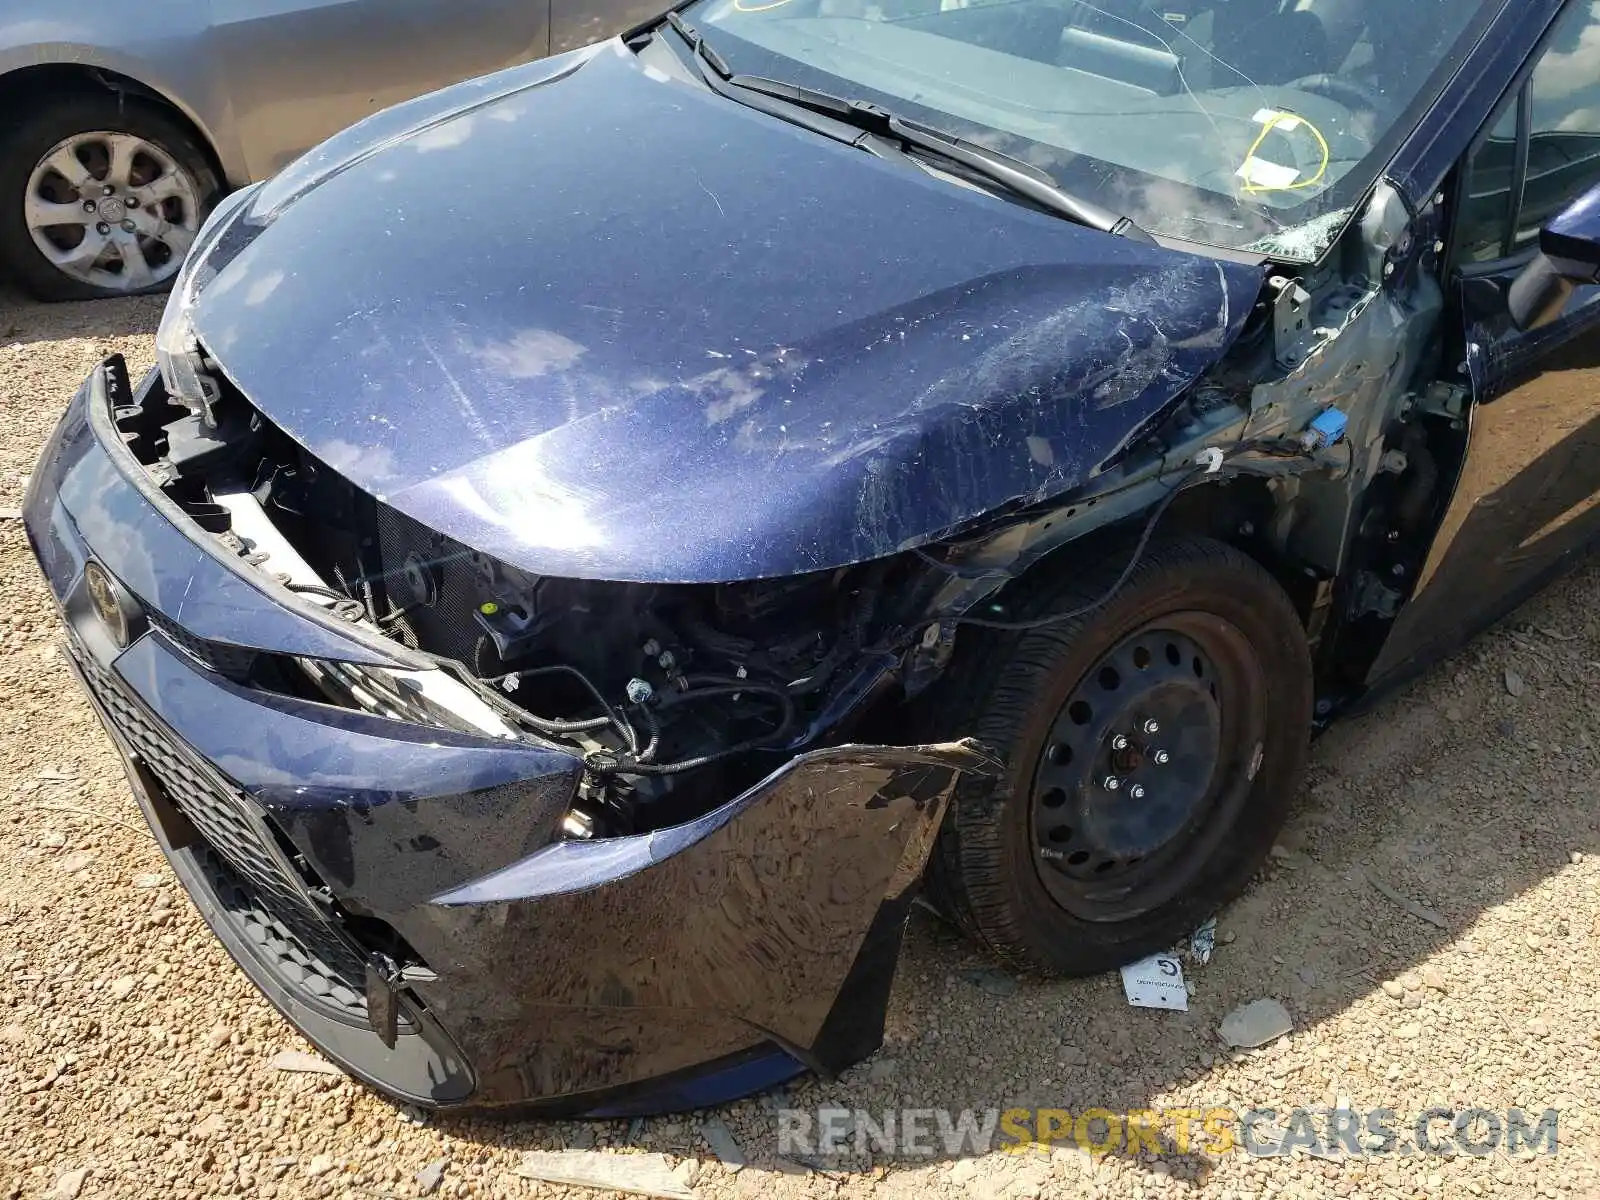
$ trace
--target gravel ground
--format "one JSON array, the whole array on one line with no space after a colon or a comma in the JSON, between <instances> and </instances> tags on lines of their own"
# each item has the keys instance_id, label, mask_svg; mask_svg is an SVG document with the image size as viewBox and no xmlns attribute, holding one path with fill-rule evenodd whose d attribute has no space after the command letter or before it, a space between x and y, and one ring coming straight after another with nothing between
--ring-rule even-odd
<instances>
[{"instance_id":1,"label":"gravel ground","mask_svg":"<svg viewBox=\"0 0 1600 1200\"><path fill-rule=\"evenodd\" d=\"M96 360L118 349L142 370L161 305L156 300L40 308L0 295L0 684L7 701L0 710L0 1200L15 1196L417 1196L419 1170L444 1161L437 1196L569 1194L513 1174L526 1149L631 1147L662 1153L701 1196L1004 1196L1595 1195L1600 1072L1600 851L1595 806L1600 707L1600 568L1561 583L1400 697L1320 739L1302 801L1267 873L1224 915L1211 964L1188 967L1194 993L1187 1014L1128 1009L1116 977L1049 985L1001 976L928 914L914 919L881 1054L840 1081L799 1083L782 1102L797 1106L1125 1109L1352 1105L1395 1109L1403 1126L1428 1107L1559 1110L1560 1153L1367 1157L1361 1162L1203 1153L1092 1157L1067 1146L1049 1153L833 1161L821 1170L775 1159L774 1098L741 1103L719 1113L750 1162L736 1173L709 1151L700 1116L640 1123L557 1124L428 1118L398 1109L341 1077L275 1069L274 1056L307 1048L257 995L205 930L145 833L110 748L57 656L49 606L13 511L38 448L62 403ZM1256 1053L1226 1052L1216 1030L1230 1009L1263 996L1283 1001L1295 1030Z\"/></svg>"}]
</instances>

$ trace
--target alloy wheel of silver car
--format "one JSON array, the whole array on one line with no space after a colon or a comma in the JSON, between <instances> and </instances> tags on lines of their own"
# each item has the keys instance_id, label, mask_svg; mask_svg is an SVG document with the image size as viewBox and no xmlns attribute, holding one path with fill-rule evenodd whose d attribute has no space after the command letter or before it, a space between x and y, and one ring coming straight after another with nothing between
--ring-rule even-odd
<instances>
[{"instance_id":1,"label":"alloy wheel of silver car","mask_svg":"<svg viewBox=\"0 0 1600 1200\"><path fill-rule=\"evenodd\" d=\"M23 212L27 229L40 253L64 275L98 288L132 294L162 284L176 274L202 222L201 187L164 148L131 133L89 130L60 141L35 165L27 181Z\"/></svg>"}]
</instances>

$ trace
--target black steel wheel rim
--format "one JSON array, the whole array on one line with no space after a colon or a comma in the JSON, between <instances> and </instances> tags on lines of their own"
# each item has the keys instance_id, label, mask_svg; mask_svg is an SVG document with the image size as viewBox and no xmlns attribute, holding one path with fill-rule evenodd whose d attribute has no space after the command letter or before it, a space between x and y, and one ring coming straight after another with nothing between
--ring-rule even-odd
<instances>
[{"instance_id":1,"label":"black steel wheel rim","mask_svg":"<svg viewBox=\"0 0 1600 1200\"><path fill-rule=\"evenodd\" d=\"M1090 666L1058 710L1039 754L1032 780L1030 832L1040 879L1054 902L1082 920L1109 922L1130 919L1172 899L1200 875L1244 808L1263 753L1266 707L1264 670L1247 637L1232 623L1212 613L1184 612L1166 615L1126 636Z\"/></svg>"}]
</instances>

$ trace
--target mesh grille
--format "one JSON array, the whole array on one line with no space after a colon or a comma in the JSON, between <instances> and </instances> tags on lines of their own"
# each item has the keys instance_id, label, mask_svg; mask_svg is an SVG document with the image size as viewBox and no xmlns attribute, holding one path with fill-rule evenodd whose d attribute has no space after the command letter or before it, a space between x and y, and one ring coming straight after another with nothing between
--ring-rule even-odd
<instances>
[{"instance_id":1,"label":"mesh grille","mask_svg":"<svg viewBox=\"0 0 1600 1200\"><path fill-rule=\"evenodd\" d=\"M150 624L178 649L208 669L232 679L244 679L249 675L257 656L256 651L199 638L156 612L149 615Z\"/></svg>"},{"instance_id":2,"label":"mesh grille","mask_svg":"<svg viewBox=\"0 0 1600 1200\"><path fill-rule=\"evenodd\" d=\"M476 669L476 646L485 634L474 616L477 599L485 590L468 550L385 505L377 504L375 515L383 588L392 608L406 610L406 621L420 645L435 654L450 658Z\"/></svg>"},{"instance_id":3,"label":"mesh grille","mask_svg":"<svg viewBox=\"0 0 1600 1200\"><path fill-rule=\"evenodd\" d=\"M213 891L229 919L239 927L263 963L308 1002L354 1024L366 1025L365 967L357 948L329 922L284 854L260 809L160 725L114 673L105 669L72 637L67 644L98 702L168 797L207 843L199 856Z\"/></svg>"}]
</instances>

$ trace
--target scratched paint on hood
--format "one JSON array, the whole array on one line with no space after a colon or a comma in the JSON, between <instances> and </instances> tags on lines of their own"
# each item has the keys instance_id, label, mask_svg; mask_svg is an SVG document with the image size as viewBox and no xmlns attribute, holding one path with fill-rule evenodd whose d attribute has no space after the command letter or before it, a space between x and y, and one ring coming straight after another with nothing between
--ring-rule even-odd
<instances>
[{"instance_id":1,"label":"scratched paint on hood","mask_svg":"<svg viewBox=\"0 0 1600 1200\"><path fill-rule=\"evenodd\" d=\"M1260 269L1128 242L870 156L643 69L618 42L535 88L506 87L497 99L439 93L399 131L344 137L341 156L324 153L288 187L252 201L219 269L194 304L198 334L246 396L316 455L389 504L466 543L535 573L628 580L693 582L774 576L857 562L935 538L1004 503L1052 496L1084 480L1228 348L1256 299Z\"/></svg>"}]
</instances>

